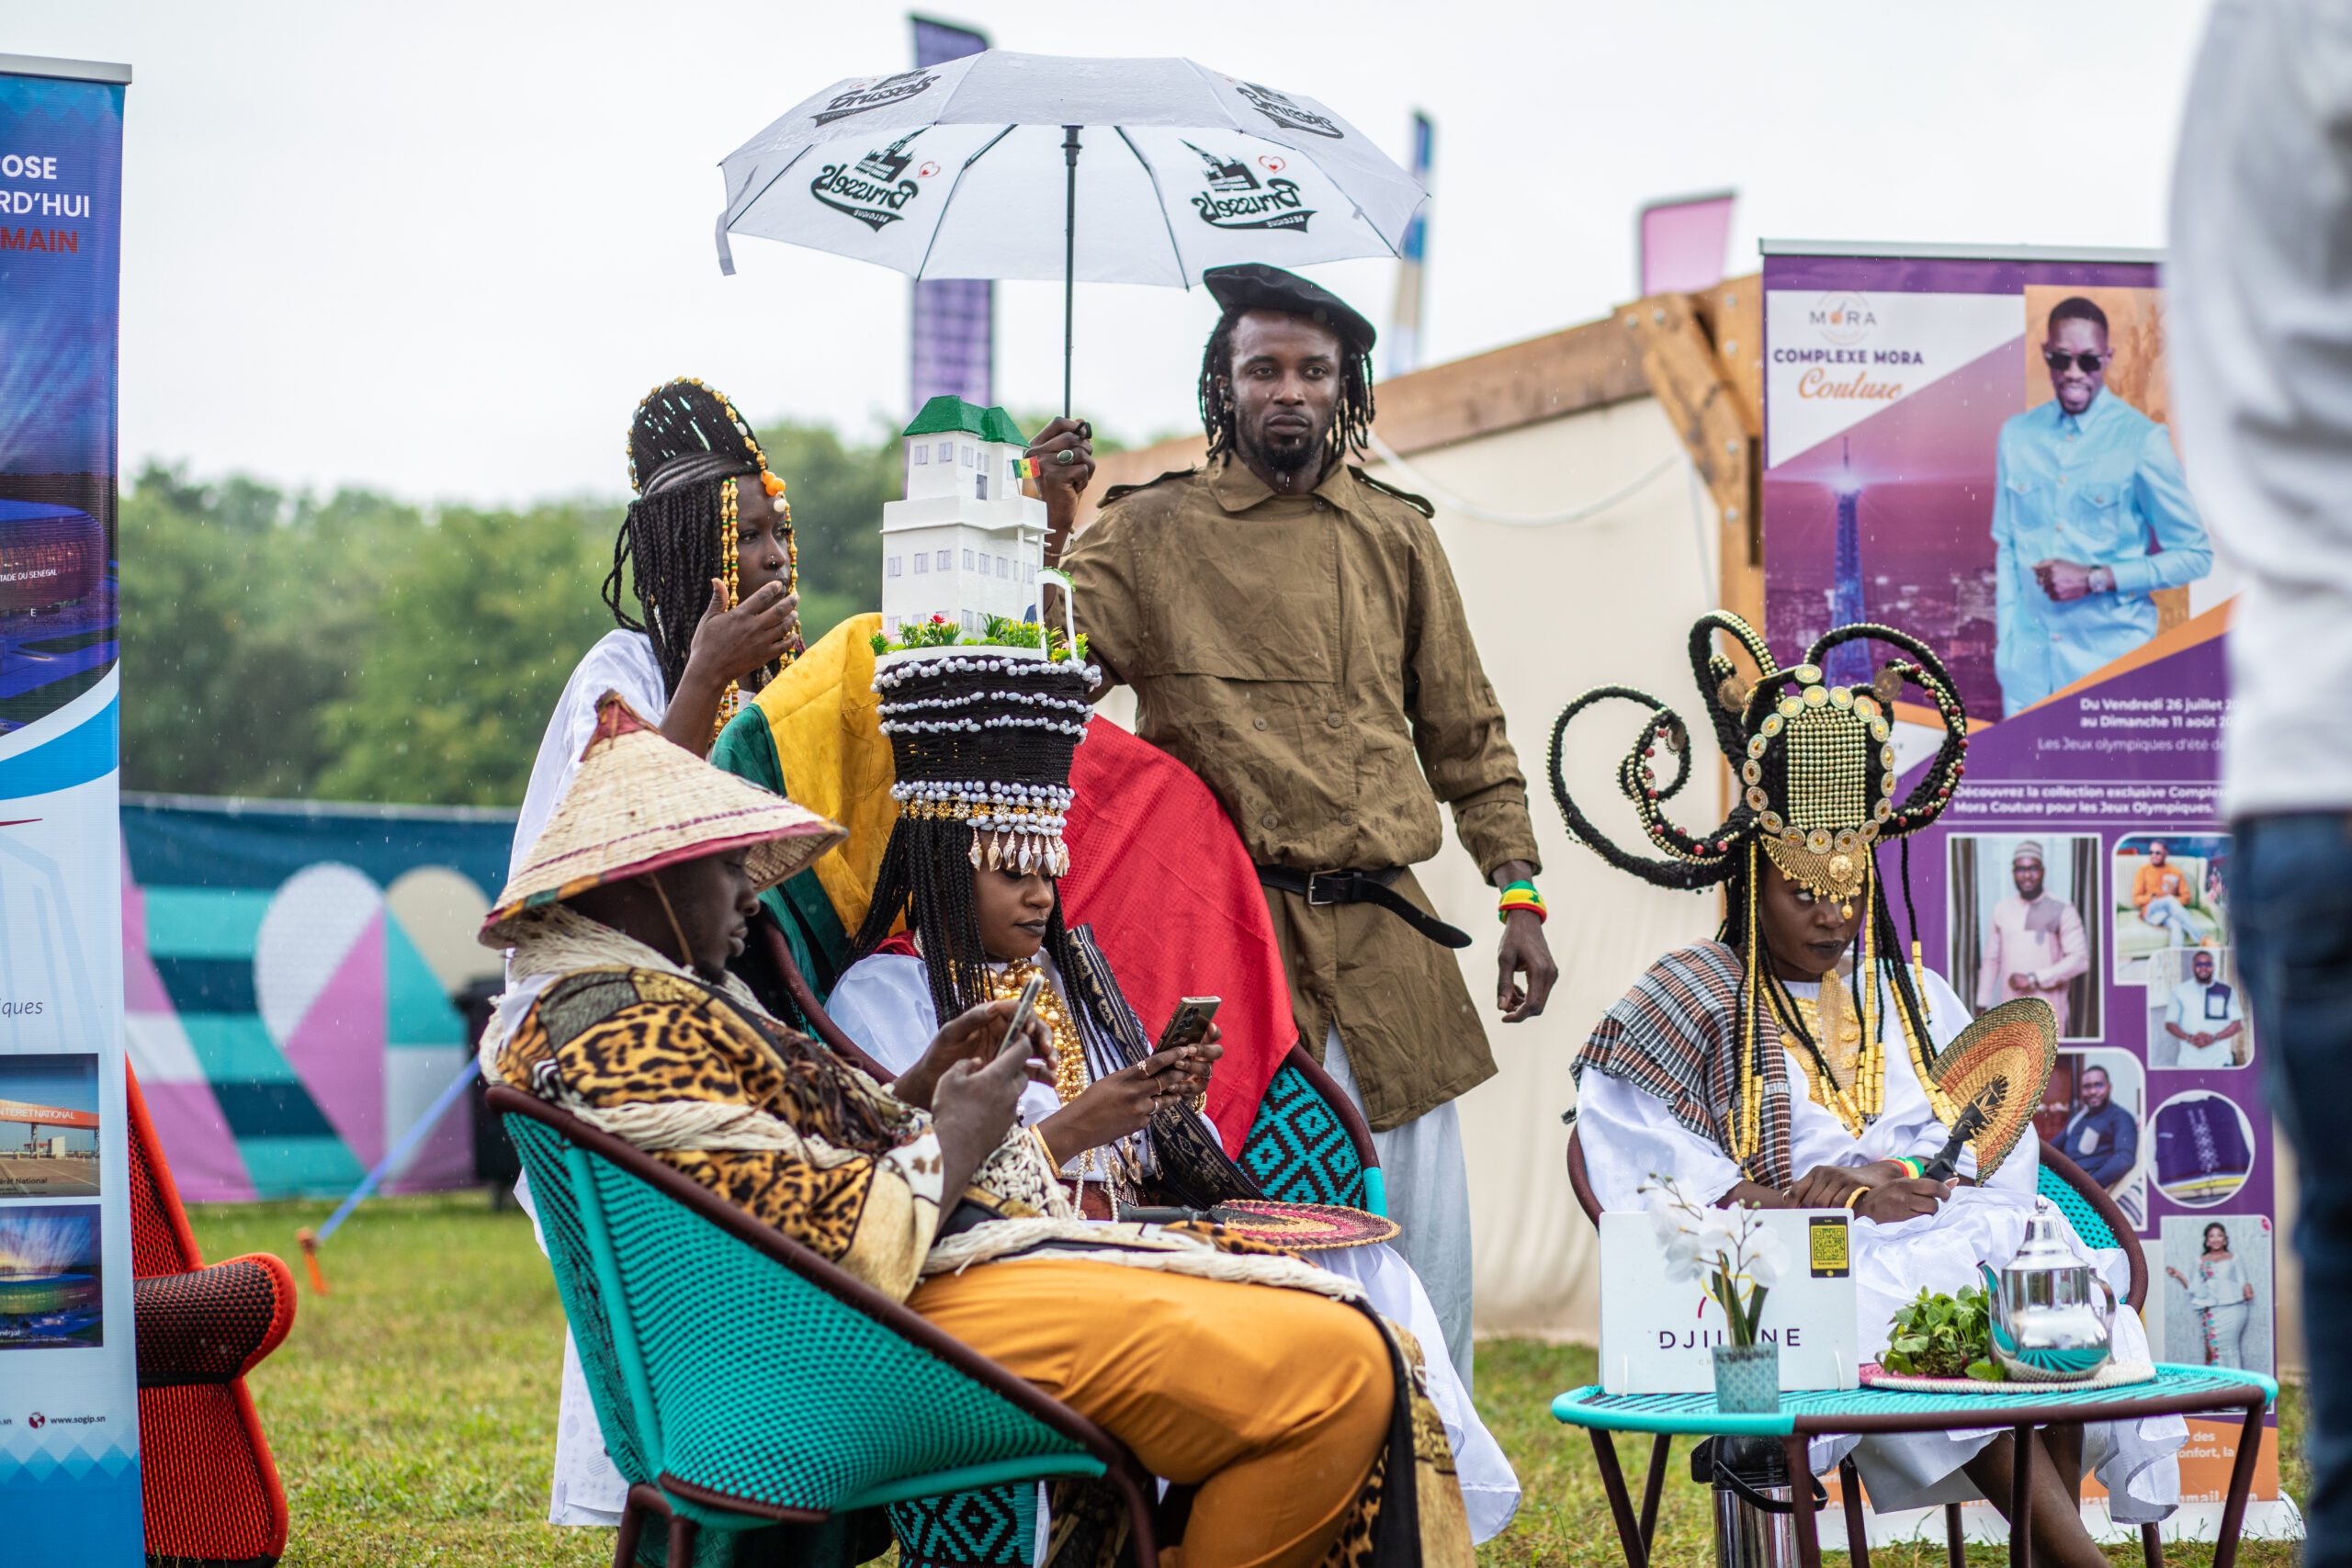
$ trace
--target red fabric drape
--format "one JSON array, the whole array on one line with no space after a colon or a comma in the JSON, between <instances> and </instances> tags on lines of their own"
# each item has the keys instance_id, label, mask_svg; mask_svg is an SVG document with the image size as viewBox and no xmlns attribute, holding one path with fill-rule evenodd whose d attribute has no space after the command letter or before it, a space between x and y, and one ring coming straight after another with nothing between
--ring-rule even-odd
<instances>
[{"instance_id":1,"label":"red fabric drape","mask_svg":"<svg viewBox=\"0 0 2352 1568\"><path fill-rule=\"evenodd\" d=\"M1217 1020L1226 1053L1213 1077L1206 1106L1229 1152L1238 1152L1269 1084L1297 1034L1270 916L1250 860L1216 796L1193 773L1167 754L1098 714L1075 754L1070 783L1076 797L1065 829L1073 866L1059 885L1066 921L1091 925L1130 1003L1155 1038L1184 996L1221 996Z\"/></svg>"}]
</instances>

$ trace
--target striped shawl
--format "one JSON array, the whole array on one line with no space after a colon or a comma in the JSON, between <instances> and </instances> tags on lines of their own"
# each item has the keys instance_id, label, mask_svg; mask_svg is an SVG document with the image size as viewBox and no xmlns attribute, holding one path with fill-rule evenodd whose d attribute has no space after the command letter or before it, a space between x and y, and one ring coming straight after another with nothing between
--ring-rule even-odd
<instances>
[{"instance_id":1,"label":"striped shawl","mask_svg":"<svg viewBox=\"0 0 2352 1568\"><path fill-rule=\"evenodd\" d=\"M1604 1015L1576 1060L1575 1072L1596 1070L1662 1100L1678 1122L1730 1154L1736 1110L1739 999L1743 977L1741 955L1726 944L1709 941L1662 956ZM1792 1181L1789 1070L1777 1021L1767 1008L1758 1010L1756 1043L1762 1102L1758 1146L1744 1165L1750 1180L1781 1189Z\"/></svg>"}]
</instances>

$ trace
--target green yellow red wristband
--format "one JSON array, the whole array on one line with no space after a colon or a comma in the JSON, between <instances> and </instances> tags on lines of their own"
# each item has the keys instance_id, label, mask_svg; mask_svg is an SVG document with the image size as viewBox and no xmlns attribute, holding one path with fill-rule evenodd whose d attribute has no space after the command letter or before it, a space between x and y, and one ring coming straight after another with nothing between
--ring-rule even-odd
<instances>
[{"instance_id":1,"label":"green yellow red wristband","mask_svg":"<svg viewBox=\"0 0 2352 1568\"><path fill-rule=\"evenodd\" d=\"M1897 1158L1896 1163L1905 1168L1910 1178L1916 1179L1923 1177L1928 1163L1923 1159L1906 1156Z\"/></svg>"},{"instance_id":2,"label":"green yellow red wristband","mask_svg":"<svg viewBox=\"0 0 2352 1568\"><path fill-rule=\"evenodd\" d=\"M1502 890L1498 908L1498 920L1505 920L1513 910L1526 910L1535 914L1541 925L1548 919L1548 912L1540 894L1532 883L1519 880L1509 885Z\"/></svg>"}]
</instances>

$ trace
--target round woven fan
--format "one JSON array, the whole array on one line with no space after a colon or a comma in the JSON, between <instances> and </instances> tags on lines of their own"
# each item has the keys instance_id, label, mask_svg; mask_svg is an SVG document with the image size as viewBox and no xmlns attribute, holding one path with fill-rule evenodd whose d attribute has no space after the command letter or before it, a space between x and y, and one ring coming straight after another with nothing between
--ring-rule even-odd
<instances>
[{"instance_id":1,"label":"round woven fan","mask_svg":"<svg viewBox=\"0 0 2352 1568\"><path fill-rule=\"evenodd\" d=\"M1216 1219L1227 1230L1253 1240L1297 1251L1335 1250L1388 1241L1399 1234L1399 1226L1389 1218L1350 1207L1258 1200L1222 1201L1212 1211Z\"/></svg>"},{"instance_id":2,"label":"round woven fan","mask_svg":"<svg viewBox=\"0 0 2352 1568\"><path fill-rule=\"evenodd\" d=\"M1936 1083L1962 1111L1962 1118L1980 1123L1969 1140L1974 1150L1979 1180L1993 1174L2031 1125L2057 1059L2057 1028L2052 1009L2041 999L2027 998L2010 1000L1985 1011L1939 1053L1930 1070Z\"/></svg>"}]
</instances>

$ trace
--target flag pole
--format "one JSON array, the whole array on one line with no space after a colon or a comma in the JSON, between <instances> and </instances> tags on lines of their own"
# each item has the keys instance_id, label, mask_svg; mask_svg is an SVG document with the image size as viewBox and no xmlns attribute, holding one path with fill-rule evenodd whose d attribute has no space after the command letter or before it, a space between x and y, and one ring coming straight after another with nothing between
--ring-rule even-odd
<instances>
[{"instance_id":1,"label":"flag pole","mask_svg":"<svg viewBox=\"0 0 2352 1568\"><path fill-rule=\"evenodd\" d=\"M1080 148L1078 124L1065 124L1063 147L1067 168L1065 244L1065 346L1063 417L1069 418L1071 408L1071 363L1074 329L1074 274L1076 174Z\"/></svg>"}]
</instances>

